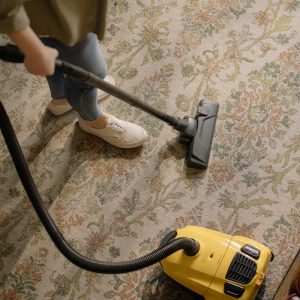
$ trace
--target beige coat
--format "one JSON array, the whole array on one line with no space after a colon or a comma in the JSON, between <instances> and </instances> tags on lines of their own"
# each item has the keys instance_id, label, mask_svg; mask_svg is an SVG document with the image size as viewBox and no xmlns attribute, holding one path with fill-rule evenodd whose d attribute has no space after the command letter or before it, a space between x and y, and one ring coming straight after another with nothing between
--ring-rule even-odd
<instances>
[{"instance_id":1,"label":"beige coat","mask_svg":"<svg viewBox=\"0 0 300 300\"><path fill-rule=\"evenodd\" d=\"M20 31L30 25L37 35L48 35L59 40L69 46L73 45L82 39L88 32L95 32L100 40L104 37L107 6L107 0L19 0L0 0L0 33L10 33L16 31Z\"/></svg>"}]
</instances>

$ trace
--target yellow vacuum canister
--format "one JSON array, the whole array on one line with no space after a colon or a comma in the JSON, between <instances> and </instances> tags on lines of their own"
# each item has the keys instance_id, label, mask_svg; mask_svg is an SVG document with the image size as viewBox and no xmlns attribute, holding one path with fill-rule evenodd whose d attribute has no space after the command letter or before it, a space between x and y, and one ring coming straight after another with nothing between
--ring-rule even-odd
<instances>
[{"instance_id":1,"label":"yellow vacuum canister","mask_svg":"<svg viewBox=\"0 0 300 300\"><path fill-rule=\"evenodd\" d=\"M183 237L192 238L200 244L200 250L195 256L189 256L185 254L183 250L178 251L171 255L161 261L164 271L168 276L185 287L204 297L205 300L231 300L235 299L246 300L254 300L265 276L266 270L269 263L273 259L273 255L270 249L264 245L251 239L241 236L233 236L205 228L196 226L189 226L172 232L163 240L161 244L165 244L175 238L179 238Z\"/></svg>"}]
</instances>

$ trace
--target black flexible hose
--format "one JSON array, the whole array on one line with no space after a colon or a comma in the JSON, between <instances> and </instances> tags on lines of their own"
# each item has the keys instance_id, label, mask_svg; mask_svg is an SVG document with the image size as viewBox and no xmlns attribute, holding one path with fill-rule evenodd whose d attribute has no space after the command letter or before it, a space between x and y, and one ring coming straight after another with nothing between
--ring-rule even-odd
<instances>
[{"instance_id":1,"label":"black flexible hose","mask_svg":"<svg viewBox=\"0 0 300 300\"><path fill-rule=\"evenodd\" d=\"M36 187L21 149L11 123L1 101L0 102L0 124L1 130L19 176L26 192L40 220L44 226L53 242L59 250L66 258L79 267L92 272L110 274L131 272L144 268L158 262L175 252L183 249L187 255L193 256L198 253L200 247L198 242L188 238L178 238L150 253L140 258L131 261L117 262L104 262L93 260L83 256L70 246L57 227L43 204L41 197Z\"/></svg>"}]
</instances>

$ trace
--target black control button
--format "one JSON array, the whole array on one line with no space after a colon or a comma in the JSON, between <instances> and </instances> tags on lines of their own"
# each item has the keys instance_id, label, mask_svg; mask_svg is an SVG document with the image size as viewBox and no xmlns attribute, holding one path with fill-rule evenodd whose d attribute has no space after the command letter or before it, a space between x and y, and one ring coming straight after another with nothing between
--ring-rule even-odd
<instances>
[{"instance_id":1,"label":"black control button","mask_svg":"<svg viewBox=\"0 0 300 300\"><path fill-rule=\"evenodd\" d=\"M244 245L241 249L242 252L248 255L257 260L259 258L260 254L260 250L250 245L246 244L247 245Z\"/></svg>"},{"instance_id":2,"label":"black control button","mask_svg":"<svg viewBox=\"0 0 300 300\"><path fill-rule=\"evenodd\" d=\"M232 284L228 282L227 281L224 285L224 290L225 294L229 295L235 298L239 298L243 295L245 288L234 284Z\"/></svg>"}]
</instances>

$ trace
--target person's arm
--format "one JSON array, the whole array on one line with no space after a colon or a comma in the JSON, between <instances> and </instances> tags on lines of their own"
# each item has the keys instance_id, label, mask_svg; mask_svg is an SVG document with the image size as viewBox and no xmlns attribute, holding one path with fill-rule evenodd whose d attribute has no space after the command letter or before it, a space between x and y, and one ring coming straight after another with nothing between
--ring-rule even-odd
<instances>
[{"instance_id":1,"label":"person's arm","mask_svg":"<svg viewBox=\"0 0 300 300\"><path fill-rule=\"evenodd\" d=\"M28 25L26 28L20 31L14 32L8 34L9 38L18 46L25 56L24 63L28 71L33 74L38 75L45 76L54 74L55 64L55 60L58 55L57 50L44 45L39 38Z\"/></svg>"},{"instance_id":2,"label":"person's arm","mask_svg":"<svg viewBox=\"0 0 300 300\"><path fill-rule=\"evenodd\" d=\"M21 0L0 0L0 33L7 34L10 38L20 49L24 53L25 57L24 63L28 71L36 75L44 76L53 74L55 59L58 55L57 50L44 46L38 37L30 27L30 21L24 8Z\"/></svg>"}]
</instances>

